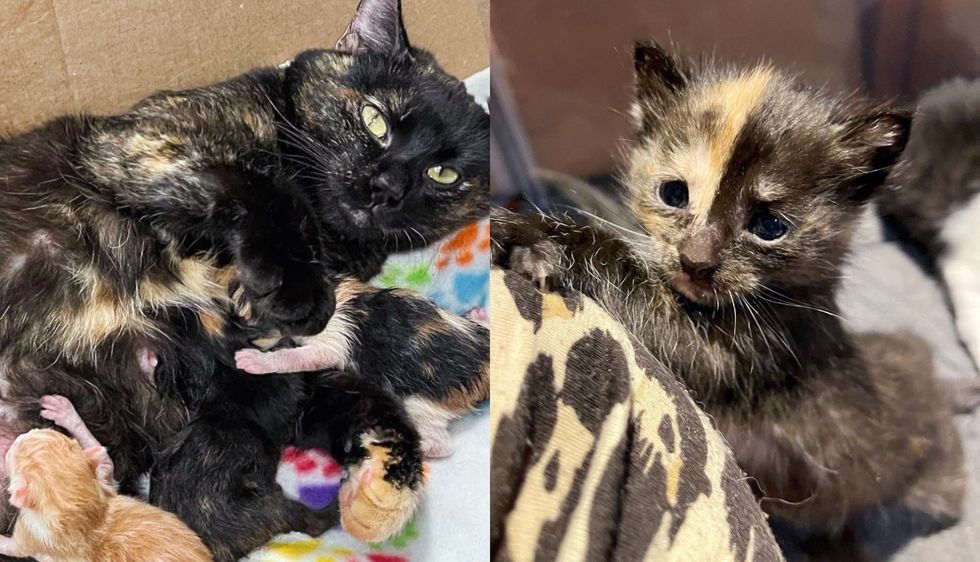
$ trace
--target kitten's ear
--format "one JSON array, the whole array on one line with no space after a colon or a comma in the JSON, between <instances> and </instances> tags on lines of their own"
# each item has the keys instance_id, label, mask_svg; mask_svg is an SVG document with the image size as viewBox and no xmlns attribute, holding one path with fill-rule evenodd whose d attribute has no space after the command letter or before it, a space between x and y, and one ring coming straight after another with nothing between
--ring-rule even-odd
<instances>
[{"instance_id":1,"label":"kitten's ear","mask_svg":"<svg viewBox=\"0 0 980 562\"><path fill-rule=\"evenodd\" d=\"M25 480L21 480L15 484L12 484L9 489L10 495L9 504L19 509L32 509L34 506L34 500L30 490L29 484Z\"/></svg>"},{"instance_id":2,"label":"kitten's ear","mask_svg":"<svg viewBox=\"0 0 980 562\"><path fill-rule=\"evenodd\" d=\"M107 455L107 452L105 448L101 446L94 446L83 450L83 453L88 464L93 470L94 473L99 465Z\"/></svg>"},{"instance_id":3,"label":"kitten's ear","mask_svg":"<svg viewBox=\"0 0 980 562\"><path fill-rule=\"evenodd\" d=\"M409 44L402 18L400 0L360 0L354 17L344 34L337 42L336 49L352 53L374 52L379 53L395 53L409 49Z\"/></svg>"},{"instance_id":4,"label":"kitten's ear","mask_svg":"<svg viewBox=\"0 0 980 562\"><path fill-rule=\"evenodd\" d=\"M879 189L898 160L908 141L912 118L912 111L895 108L876 108L851 118L846 124L842 137L842 143L848 160L854 171L843 187L845 190L844 197L848 200L859 203L865 202L878 194Z\"/></svg>"},{"instance_id":5,"label":"kitten's ear","mask_svg":"<svg viewBox=\"0 0 980 562\"><path fill-rule=\"evenodd\" d=\"M689 85L691 75L686 62L655 42L637 42L634 47L635 87L636 104L634 110L638 128L645 132L654 126L658 112Z\"/></svg>"}]
</instances>

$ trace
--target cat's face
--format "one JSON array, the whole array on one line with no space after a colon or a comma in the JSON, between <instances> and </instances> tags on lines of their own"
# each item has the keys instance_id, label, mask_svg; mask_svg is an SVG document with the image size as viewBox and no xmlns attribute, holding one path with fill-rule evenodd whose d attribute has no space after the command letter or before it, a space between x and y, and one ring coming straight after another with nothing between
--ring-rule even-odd
<instances>
[{"instance_id":1,"label":"cat's face","mask_svg":"<svg viewBox=\"0 0 980 562\"><path fill-rule=\"evenodd\" d=\"M487 213L489 176L489 116L467 93L463 84L443 71L429 53L410 47L401 24L397 0L363 0L353 23L334 51L304 52L286 70L297 129L280 132L284 143L293 147L293 163L299 165L299 177L316 195L326 221L350 235L365 238L396 238L428 242Z\"/></svg>"},{"instance_id":2,"label":"cat's face","mask_svg":"<svg viewBox=\"0 0 980 562\"><path fill-rule=\"evenodd\" d=\"M634 110L639 136L629 155L629 168L625 179L636 218L649 234L648 250L673 289L696 304L723 307L748 294L780 298L798 291L830 287L835 284L861 204L872 196L905 145L910 117L900 111L841 102L804 88L766 66L744 70L700 68L678 60L656 45L637 46L637 98Z\"/></svg>"}]
</instances>

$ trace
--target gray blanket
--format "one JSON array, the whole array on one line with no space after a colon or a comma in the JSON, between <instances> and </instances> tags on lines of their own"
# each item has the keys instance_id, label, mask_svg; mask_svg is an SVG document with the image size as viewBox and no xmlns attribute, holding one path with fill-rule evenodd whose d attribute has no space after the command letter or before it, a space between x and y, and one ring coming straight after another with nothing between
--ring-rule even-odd
<instances>
[{"instance_id":1,"label":"gray blanket","mask_svg":"<svg viewBox=\"0 0 980 562\"><path fill-rule=\"evenodd\" d=\"M928 341L934 349L934 362L938 375L945 379L967 379L977 377L977 370L971 358L960 343L942 288L938 282L923 271L919 266L895 241L889 240L877 216L869 213L855 238L855 244L839 301L848 324L855 331L894 331L904 329L916 334ZM971 415L960 415L956 421L963 439L968 475L968 485L963 520L952 528L910 541L899 548L894 560L905 562L928 560L934 562L980 560L980 461L980 416L976 412ZM877 549L888 551L893 543L903 542L901 537L882 537Z\"/></svg>"}]
</instances>

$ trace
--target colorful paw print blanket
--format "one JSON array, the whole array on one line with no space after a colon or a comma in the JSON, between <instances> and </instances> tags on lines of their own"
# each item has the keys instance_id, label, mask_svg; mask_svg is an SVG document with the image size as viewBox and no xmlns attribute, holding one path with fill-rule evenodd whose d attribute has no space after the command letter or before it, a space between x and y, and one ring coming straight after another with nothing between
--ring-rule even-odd
<instances>
[{"instance_id":1,"label":"colorful paw print blanket","mask_svg":"<svg viewBox=\"0 0 980 562\"><path fill-rule=\"evenodd\" d=\"M450 457L430 461L430 475L418 513L402 532L383 544L363 544L336 527L318 538L300 533L281 535L243 560L247 562L466 562L489 560L490 488L489 416L486 409L456 422L450 427L455 451ZM489 274L490 227L487 219L467 226L427 249L392 256L372 283L378 286L407 288L425 295L447 310L480 321L486 321L489 301ZM276 479L288 496L315 508L325 507L337 497L344 469L324 452L289 448L284 453ZM485 108L489 93L489 68L465 80L468 89Z\"/></svg>"}]
</instances>

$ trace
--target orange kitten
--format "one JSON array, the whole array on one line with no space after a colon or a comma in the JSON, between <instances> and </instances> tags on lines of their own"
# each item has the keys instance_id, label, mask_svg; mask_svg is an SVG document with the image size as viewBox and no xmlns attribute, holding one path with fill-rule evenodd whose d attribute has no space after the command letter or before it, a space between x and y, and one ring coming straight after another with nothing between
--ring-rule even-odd
<instances>
[{"instance_id":1,"label":"orange kitten","mask_svg":"<svg viewBox=\"0 0 980 562\"><path fill-rule=\"evenodd\" d=\"M60 397L45 397L43 414L81 438L77 441L53 430L36 429L18 437L8 451L5 459L10 481L10 503L21 510L11 537L0 537L0 554L33 557L41 562L77 561L82 562L193 562L213 560L200 539L176 516L132 498L118 495L112 477L111 463L105 449L94 440L81 423L69 401ZM83 449L79 441L91 446Z\"/></svg>"}]
</instances>

